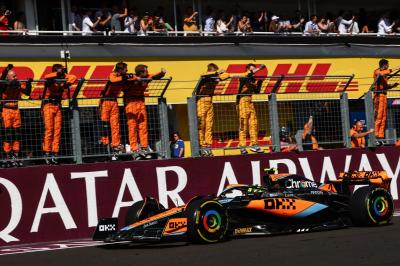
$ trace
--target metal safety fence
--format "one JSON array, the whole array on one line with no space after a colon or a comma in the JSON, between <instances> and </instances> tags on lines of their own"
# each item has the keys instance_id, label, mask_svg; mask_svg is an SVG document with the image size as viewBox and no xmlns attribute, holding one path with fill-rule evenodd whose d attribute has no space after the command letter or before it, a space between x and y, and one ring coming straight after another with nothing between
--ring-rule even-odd
<instances>
[{"instance_id":1,"label":"metal safety fence","mask_svg":"<svg viewBox=\"0 0 400 266\"><path fill-rule=\"evenodd\" d=\"M96 160L115 158L115 152L110 145L116 131L119 131L119 147L117 156L123 159L133 159L142 157L135 151L144 148L143 142L147 141L145 153L153 158L169 158L169 137L167 107L164 95L171 81L171 77L157 80L143 79L136 81L125 81L121 86L126 89L134 89L140 87L143 91L142 95L127 97L122 92L120 96L113 98L103 97L102 93L108 85L108 79L78 79L73 85L65 86L66 79L56 79L52 81L53 85L58 86L59 99L48 99L46 93L49 80L22 80L14 82L0 80L1 108L1 124L0 138L3 152L0 153L3 166L7 167L10 159L15 163L26 165L33 164L42 164L44 160L56 159L57 161L82 163L96 157ZM117 114L113 119L104 119L101 112L102 102L112 102L117 107L111 110ZM110 139L110 143L101 143L102 136ZM134 151L131 141L138 143ZM29 93L25 90L29 86ZM112 129L111 125L118 125Z\"/></svg>"},{"instance_id":2,"label":"metal safety fence","mask_svg":"<svg viewBox=\"0 0 400 266\"><path fill-rule=\"evenodd\" d=\"M241 153L281 151L291 144L296 144L299 150L350 146L349 130L350 126L348 100L346 90L352 84L353 76L260 76L246 77L233 75L229 78L224 80L218 77L204 77L200 79L188 103L189 124L192 155L211 155L213 150L221 150L238 149Z\"/></svg>"}]
</instances>

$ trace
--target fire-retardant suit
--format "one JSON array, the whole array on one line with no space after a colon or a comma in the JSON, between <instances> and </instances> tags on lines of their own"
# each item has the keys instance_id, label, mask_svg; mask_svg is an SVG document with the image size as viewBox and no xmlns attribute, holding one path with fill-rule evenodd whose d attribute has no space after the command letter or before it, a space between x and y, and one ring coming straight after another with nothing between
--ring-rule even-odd
<instances>
[{"instance_id":1,"label":"fire-retardant suit","mask_svg":"<svg viewBox=\"0 0 400 266\"><path fill-rule=\"evenodd\" d=\"M379 78L375 84L374 91L374 96L373 100L374 104L375 120L375 134L377 138L384 138L385 133L385 129L387 114L387 99L388 79L387 75L393 71L390 69L376 69L374 72L374 79Z\"/></svg>"},{"instance_id":2,"label":"fire-retardant suit","mask_svg":"<svg viewBox=\"0 0 400 266\"><path fill-rule=\"evenodd\" d=\"M200 146L205 153L206 156L212 153L208 150L211 146L212 142L212 133L214 116L213 103L212 98L214 91L220 80L224 80L229 78L229 74L225 73L222 71L217 71L218 67L215 71L209 71L201 76L202 80L197 93L197 116L198 120L199 142Z\"/></svg>"},{"instance_id":3,"label":"fire-retardant suit","mask_svg":"<svg viewBox=\"0 0 400 266\"><path fill-rule=\"evenodd\" d=\"M102 125L102 129L100 142L104 145L109 145L110 141L109 137L111 134L111 147L117 152L123 148L120 142L120 127L119 116L118 97L125 86L125 82L130 76L126 73L127 69L127 65L121 62L116 64L114 72L110 73L109 77L109 81L106 86L102 93L100 102L99 106L100 110L100 117Z\"/></svg>"},{"instance_id":4,"label":"fire-retardant suit","mask_svg":"<svg viewBox=\"0 0 400 266\"><path fill-rule=\"evenodd\" d=\"M13 70L8 71L7 80L8 82L0 87L0 96L2 100L1 104L1 108L2 112L1 115L3 123L3 148L7 155L7 160L13 160L12 165L15 166L22 166L22 163L14 160L18 159L18 154L20 151L21 134L20 130L21 124L21 118L20 111L18 107L18 101L21 99L21 95L24 94L29 96L31 92L31 79L26 82L27 83L22 83L17 80L17 76Z\"/></svg>"},{"instance_id":5,"label":"fire-retardant suit","mask_svg":"<svg viewBox=\"0 0 400 266\"><path fill-rule=\"evenodd\" d=\"M163 68L159 73L149 74L148 71L148 67L144 65L138 65L135 69L135 77L128 79L126 87L124 89L124 102L128 128L129 141L131 150L135 152L138 151L138 135L140 142L140 152L143 152L142 156L147 156L143 153L148 150L149 146L148 135L148 128L147 113L145 103L145 92L148 87L148 84L153 80L161 79L165 75L166 71Z\"/></svg>"},{"instance_id":6,"label":"fire-retardant suit","mask_svg":"<svg viewBox=\"0 0 400 266\"><path fill-rule=\"evenodd\" d=\"M73 75L67 74L61 64L54 64L51 72L44 77L46 80L42 100L42 113L44 122L45 132L42 148L45 153L46 159L46 163L51 164L58 164L57 159L54 157L58 156L60 143L62 120L62 106L61 102L65 88L68 90L68 98L69 96L69 86L75 82L77 78ZM67 81L57 82L55 79L64 79ZM52 155L52 159L49 159L50 155Z\"/></svg>"},{"instance_id":7,"label":"fire-retardant suit","mask_svg":"<svg viewBox=\"0 0 400 266\"><path fill-rule=\"evenodd\" d=\"M248 132L250 136L250 141L251 151L261 153L263 152L258 145L258 122L255 108L253 103L251 94L259 93L262 81L255 78L254 74L261 69L265 68L264 64L259 68L256 69L254 64L249 64L246 68L247 72L240 78L240 84L239 91L237 99L237 105L239 113L239 121L240 125L239 128L239 145L241 148L241 153L246 154L247 152L244 147L246 146L246 139Z\"/></svg>"}]
</instances>

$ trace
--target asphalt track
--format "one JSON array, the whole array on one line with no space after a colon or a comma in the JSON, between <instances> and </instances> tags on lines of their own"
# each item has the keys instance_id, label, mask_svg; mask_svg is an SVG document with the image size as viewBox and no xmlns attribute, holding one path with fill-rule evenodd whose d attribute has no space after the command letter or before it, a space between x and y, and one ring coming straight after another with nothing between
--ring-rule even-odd
<instances>
[{"instance_id":1,"label":"asphalt track","mask_svg":"<svg viewBox=\"0 0 400 266\"><path fill-rule=\"evenodd\" d=\"M149 244L112 245L58 250L0 256L0 265L71 265L75 266L82 265L112 266L127 265L178 265L202 266L211 265L316 265L322 266L327 265L400 265L400 217L394 217L392 225L379 227L361 228L351 228L322 232L236 239L213 245L193 245L181 243L149 245Z\"/></svg>"}]
</instances>

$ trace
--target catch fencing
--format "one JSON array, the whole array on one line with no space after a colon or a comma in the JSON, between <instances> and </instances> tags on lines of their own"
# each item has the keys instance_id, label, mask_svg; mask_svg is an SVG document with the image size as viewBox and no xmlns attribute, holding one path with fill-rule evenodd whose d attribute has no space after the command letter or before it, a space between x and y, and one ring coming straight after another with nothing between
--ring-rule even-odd
<instances>
[{"instance_id":1,"label":"catch fencing","mask_svg":"<svg viewBox=\"0 0 400 266\"><path fill-rule=\"evenodd\" d=\"M353 76L258 76L247 78L232 75L228 80L205 77L200 79L192 95L188 100L189 123L192 155L200 155L205 146L202 142L202 130L206 129L208 123L212 120L212 144L207 146L213 150L245 149L257 145L265 152L278 151L289 143L296 143L300 150L312 144L309 139L302 136L311 116L319 148L344 147L350 147L349 128L350 128L348 99L346 89L352 85ZM212 97L213 113L212 119L202 117L203 101ZM248 94L242 92L247 79L253 79L255 86L252 93ZM213 93L201 94L205 87L214 88ZM246 134L245 142L240 141L240 134ZM243 99L253 102L251 104L242 103Z\"/></svg>"},{"instance_id":2,"label":"catch fencing","mask_svg":"<svg viewBox=\"0 0 400 266\"><path fill-rule=\"evenodd\" d=\"M62 162L72 162L81 163L87 161L112 158L113 152L109 145L104 145L99 142L104 131L100 115L100 102L106 100L116 101L118 103L119 117L118 121L120 132L120 142L124 148L119 153L122 159L131 159L135 155L130 147L128 127L128 121L138 117L127 117L125 108L126 98L120 97L109 99L100 96L107 85L108 80L104 79L79 79L74 83L64 90L61 101L54 105L60 108L61 125L59 147L57 157ZM2 124L0 137L3 145L10 137L11 147L14 139L19 139L20 143L19 159L26 165L31 164L43 164L45 150L44 143L47 137L50 141L50 152L53 152L54 146L53 136L46 135L44 121L49 112L55 111L46 107L48 102L44 99L45 80L33 80L32 85L32 92L29 96L23 95L18 104L21 120L20 126L17 126L18 130L7 137L7 131L4 118ZM143 97L145 104L149 147L154 151L152 154L153 158L169 158L169 132L166 100L164 95L171 81L171 77L157 80L145 79L130 82L141 82L139 85L147 87ZM16 101L2 100L3 117L8 109L4 107L8 102L13 103ZM52 127L51 133L57 132L57 125L48 124ZM7 160L6 154L5 150L1 154L1 160ZM63 84L66 80L53 80L57 84ZM110 130L106 128L108 137L112 138ZM21 80L22 88L28 80ZM6 81L0 81L0 85L6 83Z\"/></svg>"}]
</instances>

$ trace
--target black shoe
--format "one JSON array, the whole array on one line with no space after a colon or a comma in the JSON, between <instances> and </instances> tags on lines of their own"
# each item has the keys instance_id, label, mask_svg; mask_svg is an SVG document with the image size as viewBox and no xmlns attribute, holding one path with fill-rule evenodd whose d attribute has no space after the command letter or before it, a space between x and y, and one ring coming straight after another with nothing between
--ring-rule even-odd
<instances>
[{"instance_id":1,"label":"black shoe","mask_svg":"<svg viewBox=\"0 0 400 266\"><path fill-rule=\"evenodd\" d=\"M50 159L53 165L59 165L59 162L57 157L59 157L57 156L59 155L54 153L51 157L51 159Z\"/></svg>"},{"instance_id":2,"label":"black shoe","mask_svg":"<svg viewBox=\"0 0 400 266\"><path fill-rule=\"evenodd\" d=\"M375 144L377 147L384 146L385 145L384 141L380 140L376 140L375 143Z\"/></svg>"},{"instance_id":3,"label":"black shoe","mask_svg":"<svg viewBox=\"0 0 400 266\"><path fill-rule=\"evenodd\" d=\"M241 148L240 151L241 154L244 155L248 154L247 150L245 148Z\"/></svg>"},{"instance_id":4,"label":"black shoe","mask_svg":"<svg viewBox=\"0 0 400 266\"><path fill-rule=\"evenodd\" d=\"M51 159L52 159L50 153L45 153L44 156L45 161L46 165L52 165L53 163Z\"/></svg>"}]
</instances>

